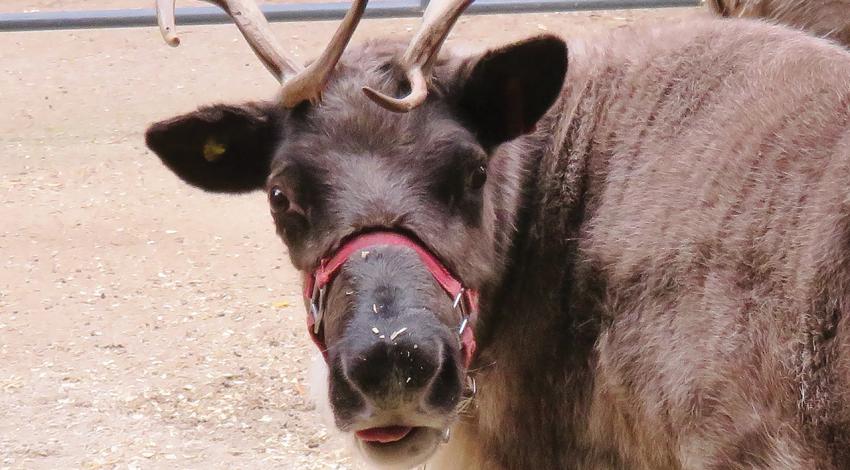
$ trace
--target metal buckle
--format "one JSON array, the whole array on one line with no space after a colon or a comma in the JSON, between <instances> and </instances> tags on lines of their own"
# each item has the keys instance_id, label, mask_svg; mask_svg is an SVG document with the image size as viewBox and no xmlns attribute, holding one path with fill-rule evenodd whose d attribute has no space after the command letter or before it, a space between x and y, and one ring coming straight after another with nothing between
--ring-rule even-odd
<instances>
[{"instance_id":1,"label":"metal buckle","mask_svg":"<svg viewBox=\"0 0 850 470\"><path fill-rule=\"evenodd\" d=\"M445 444L449 442L451 437L451 429L452 428L448 427L444 429L442 436L442 443Z\"/></svg>"},{"instance_id":2,"label":"metal buckle","mask_svg":"<svg viewBox=\"0 0 850 470\"><path fill-rule=\"evenodd\" d=\"M469 320L468 309L464 298L465 288L461 288L457 295L453 301L452 307L455 309L459 309L461 313L461 321L458 328L458 335L461 336L468 325Z\"/></svg>"},{"instance_id":3,"label":"metal buckle","mask_svg":"<svg viewBox=\"0 0 850 470\"><path fill-rule=\"evenodd\" d=\"M317 282L314 285L310 303L310 307L314 322L313 328L314 334L318 334L320 329L324 311L325 289L324 287L320 289Z\"/></svg>"}]
</instances>

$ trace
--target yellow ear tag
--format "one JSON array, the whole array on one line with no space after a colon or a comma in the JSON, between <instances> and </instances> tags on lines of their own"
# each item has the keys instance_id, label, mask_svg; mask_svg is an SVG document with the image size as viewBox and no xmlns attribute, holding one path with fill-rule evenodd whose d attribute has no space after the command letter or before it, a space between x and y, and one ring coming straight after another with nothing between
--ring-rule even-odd
<instances>
[{"instance_id":1,"label":"yellow ear tag","mask_svg":"<svg viewBox=\"0 0 850 470\"><path fill-rule=\"evenodd\" d=\"M225 154L227 149L226 146L220 143L212 136L210 136L205 143L203 149L203 155L206 161L213 162L219 159L223 155Z\"/></svg>"}]
</instances>

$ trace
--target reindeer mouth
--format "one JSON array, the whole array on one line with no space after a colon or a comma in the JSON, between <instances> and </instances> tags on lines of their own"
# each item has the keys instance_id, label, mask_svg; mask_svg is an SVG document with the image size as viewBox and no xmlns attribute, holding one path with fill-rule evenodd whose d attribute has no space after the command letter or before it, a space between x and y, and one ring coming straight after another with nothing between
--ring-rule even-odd
<instances>
[{"instance_id":1,"label":"reindeer mouth","mask_svg":"<svg viewBox=\"0 0 850 470\"><path fill-rule=\"evenodd\" d=\"M355 432L357 438L366 443L375 444L387 444L397 442L404 439L413 432L416 428L405 426L390 426L386 427L379 427L366 429Z\"/></svg>"},{"instance_id":2,"label":"reindeer mouth","mask_svg":"<svg viewBox=\"0 0 850 470\"><path fill-rule=\"evenodd\" d=\"M407 468L414 467L423 463L434 453L442 442L443 430L422 426L387 426L361 430L354 433L358 446L366 458L378 468Z\"/></svg>"}]
</instances>

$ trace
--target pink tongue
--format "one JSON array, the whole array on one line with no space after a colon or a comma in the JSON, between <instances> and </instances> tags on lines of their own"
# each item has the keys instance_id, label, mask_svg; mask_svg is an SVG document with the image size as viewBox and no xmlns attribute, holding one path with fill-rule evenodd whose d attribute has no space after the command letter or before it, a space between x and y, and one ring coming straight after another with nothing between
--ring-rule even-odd
<instances>
[{"instance_id":1,"label":"pink tongue","mask_svg":"<svg viewBox=\"0 0 850 470\"><path fill-rule=\"evenodd\" d=\"M388 427L379 427L362 430L355 433L358 438L366 442L389 443L398 441L404 438L412 431L412 427L400 426L392 426Z\"/></svg>"}]
</instances>

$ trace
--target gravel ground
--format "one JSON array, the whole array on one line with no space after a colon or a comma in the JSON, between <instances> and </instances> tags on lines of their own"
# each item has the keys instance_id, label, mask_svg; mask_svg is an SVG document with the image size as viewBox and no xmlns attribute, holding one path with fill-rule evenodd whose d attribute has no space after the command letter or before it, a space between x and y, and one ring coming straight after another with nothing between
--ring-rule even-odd
<instances>
[{"instance_id":1,"label":"gravel ground","mask_svg":"<svg viewBox=\"0 0 850 470\"><path fill-rule=\"evenodd\" d=\"M147 124L205 103L271 97L275 84L231 26L182 27L184 45L174 50L163 45L156 29L0 33L0 152L0 446L0 469L119 468L123 469L222 468L350 469L357 467L327 434L306 397L305 376L312 347L304 330L298 278L273 230L262 195L224 196L204 194L180 184L144 147L141 135ZM590 27L612 27L657 16L674 20L696 13L694 9L473 17L461 20L451 40L489 46L543 31L577 34ZM333 23L273 25L292 53L302 58L314 56L332 32ZM3 0L2 11L131 7L146 7L148 2L121 0ZM415 20L370 20L363 23L354 42L371 37L409 35Z\"/></svg>"}]
</instances>

